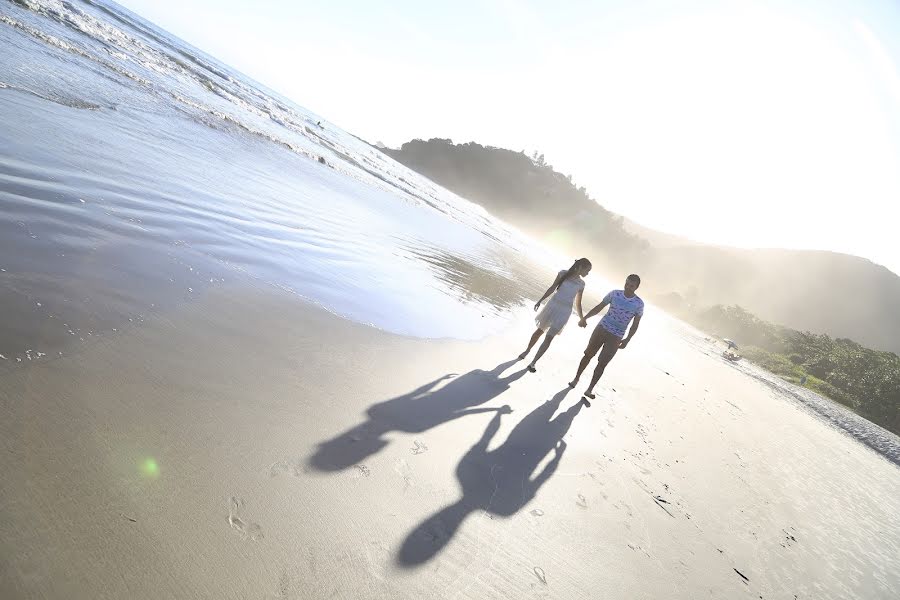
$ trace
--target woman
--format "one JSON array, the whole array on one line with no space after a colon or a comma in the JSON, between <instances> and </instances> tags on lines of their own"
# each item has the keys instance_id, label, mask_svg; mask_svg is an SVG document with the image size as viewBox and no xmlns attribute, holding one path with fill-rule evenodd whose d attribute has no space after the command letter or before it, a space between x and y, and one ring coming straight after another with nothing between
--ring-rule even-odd
<instances>
[{"instance_id":1,"label":"woman","mask_svg":"<svg viewBox=\"0 0 900 600\"><path fill-rule=\"evenodd\" d=\"M519 357L520 360L525 358L541 336L546 332L546 336L534 359L527 367L530 372L536 372L536 363L547 350L554 337L562 331L572 313L573 303L576 308L580 321L583 317L582 296L585 284L582 278L590 272L592 266L590 261L585 258L580 258L567 270L560 271L553 283L533 308L537 311L543 301L553 295L537 316L535 320L537 328L532 336L526 349Z\"/></svg>"}]
</instances>

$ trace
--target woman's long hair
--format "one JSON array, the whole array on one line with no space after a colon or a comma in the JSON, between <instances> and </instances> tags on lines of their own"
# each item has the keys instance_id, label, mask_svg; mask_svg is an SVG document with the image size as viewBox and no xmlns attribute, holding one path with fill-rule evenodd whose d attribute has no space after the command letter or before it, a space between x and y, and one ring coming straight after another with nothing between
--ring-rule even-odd
<instances>
[{"instance_id":1,"label":"woman's long hair","mask_svg":"<svg viewBox=\"0 0 900 600\"><path fill-rule=\"evenodd\" d=\"M558 291L564 281L565 281L575 274L579 272L583 268L591 268L591 262L586 258L578 258L566 272L560 282L557 286L556 291Z\"/></svg>"}]
</instances>

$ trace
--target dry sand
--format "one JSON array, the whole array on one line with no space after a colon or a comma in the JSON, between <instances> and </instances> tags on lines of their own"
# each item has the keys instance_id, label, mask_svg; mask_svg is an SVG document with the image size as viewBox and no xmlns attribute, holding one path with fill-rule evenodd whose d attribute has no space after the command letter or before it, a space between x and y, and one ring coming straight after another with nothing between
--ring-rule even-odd
<instances>
[{"instance_id":1,"label":"dry sand","mask_svg":"<svg viewBox=\"0 0 900 600\"><path fill-rule=\"evenodd\" d=\"M0 494L0 598L564 598L896 598L900 579L900 469L777 391L744 374L688 328L650 309L633 344L614 359L590 409L565 388L589 333L571 324L532 375L514 362L531 328L527 311L509 333L478 343L405 339L352 323L268 289L214 290L193 304L92 343L76 354L28 365L0 375L0 433L3 455Z\"/></svg>"}]
</instances>

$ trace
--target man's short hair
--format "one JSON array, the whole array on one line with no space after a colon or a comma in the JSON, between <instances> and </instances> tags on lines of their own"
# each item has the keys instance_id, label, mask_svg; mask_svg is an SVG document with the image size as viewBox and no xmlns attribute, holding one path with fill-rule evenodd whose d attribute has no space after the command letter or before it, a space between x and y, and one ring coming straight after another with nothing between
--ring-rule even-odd
<instances>
[{"instance_id":1,"label":"man's short hair","mask_svg":"<svg viewBox=\"0 0 900 600\"><path fill-rule=\"evenodd\" d=\"M625 279L628 280L634 280L636 281L639 286L641 282L641 279L639 275L635 274L631 274Z\"/></svg>"}]
</instances>

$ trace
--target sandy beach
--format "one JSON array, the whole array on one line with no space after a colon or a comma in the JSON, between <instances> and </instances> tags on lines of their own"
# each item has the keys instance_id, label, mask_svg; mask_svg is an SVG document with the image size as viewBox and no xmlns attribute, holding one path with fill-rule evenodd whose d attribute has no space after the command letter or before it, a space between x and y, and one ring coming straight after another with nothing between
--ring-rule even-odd
<instances>
[{"instance_id":1,"label":"sandy beach","mask_svg":"<svg viewBox=\"0 0 900 600\"><path fill-rule=\"evenodd\" d=\"M590 408L567 385L589 331L570 326L531 375L515 360L531 327L528 310L508 332L477 343L404 338L347 321L270 288L222 286L173 311L151 315L146 322L84 345L78 352L6 372L0 378L0 437L3 441L0 597L21 598L891 598L900 586L900 470L891 462L719 357L710 341L651 308L634 343L613 361Z\"/></svg>"}]
</instances>

